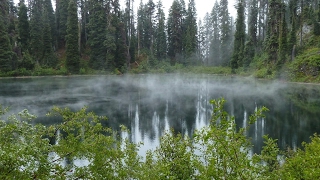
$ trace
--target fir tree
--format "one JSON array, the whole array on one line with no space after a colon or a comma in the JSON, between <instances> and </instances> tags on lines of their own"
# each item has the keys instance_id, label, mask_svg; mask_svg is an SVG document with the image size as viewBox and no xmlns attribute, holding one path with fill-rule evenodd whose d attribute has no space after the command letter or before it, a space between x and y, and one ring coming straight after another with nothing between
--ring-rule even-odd
<instances>
[{"instance_id":1,"label":"fir tree","mask_svg":"<svg viewBox=\"0 0 320 180\"><path fill-rule=\"evenodd\" d=\"M34 0L32 6L30 18L30 38L29 51L31 55L35 62L42 65L43 55L43 21L42 15L43 17L42 11L43 13L42 5L42 1L40 0Z\"/></svg>"},{"instance_id":2,"label":"fir tree","mask_svg":"<svg viewBox=\"0 0 320 180\"><path fill-rule=\"evenodd\" d=\"M56 29L56 25L55 16L53 8L51 1L52 0L44 0L43 3L44 15L48 20L49 29L50 33L48 36L50 36L51 40L51 42L50 43L52 48L55 48L56 46L56 35L57 37Z\"/></svg>"},{"instance_id":3,"label":"fir tree","mask_svg":"<svg viewBox=\"0 0 320 180\"><path fill-rule=\"evenodd\" d=\"M280 60L279 57L283 56L279 54L279 52L284 53L285 44L281 44L285 41L281 38L286 38L282 31L285 21L284 18L284 10L283 6L285 6L279 1L281 0L271 0L270 3L269 11L268 16L268 22L267 37L265 45L265 49L268 55L268 58L267 63L275 64Z\"/></svg>"},{"instance_id":4,"label":"fir tree","mask_svg":"<svg viewBox=\"0 0 320 180\"><path fill-rule=\"evenodd\" d=\"M167 23L168 44L168 56L169 56L171 60L171 64L174 65L178 60L178 56L182 56L182 43L183 39L182 24L182 7L178 0L174 0L172 5L169 11L169 15Z\"/></svg>"},{"instance_id":5,"label":"fir tree","mask_svg":"<svg viewBox=\"0 0 320 180\"><path fill-rule=\"evenodd\" d=\"M63 49L65 46L66 40L65 40L67 28L68 9L68 4L69 0L57 0L56 3L56 14L57 32L57 41L58 47L59 49Z\"/></svg>"},{"instance_id":6,"label":"fir tree","mask_svg":"<svg viewBox=\"0 0 320 180\"><path fill-rule=\"evenodd\" d=\"M55 67L56 63L56 60L54 56L53 47L52 34L51 32L52 28L50 27L49 12L45 9L44 8L43 17L43 37L42 35L43 43L43 56L41 62L42 65L50 66L51 67Z\"/></svg>"},{"instance_id":7,"label":"fir tree","mask_svg":"<svg viewBox=\"0 0 320 180\"><path fill-rule=\"evenodd\" d=\"M219 12L220 28L219 26L220 32L220 37L221 45L220 49L221 57L221 65L228 65L230 62L232 53L231 44L232 40L231 35L232 34L231 27L230 16L228 10L228 0L221 0L219 6L220 4Z\"/></svg>"},{"instance_id":8,"label":"fir tree","mask_svg":"<svg viewBox=\"0 0 320 180\"><path fill-rule=\"evenodd\" d=\"M70 0L68 8L68 17L67 26L66 45L66 64L67 68L70 73L78 73L79 71L79 66L80 62L79 58L79 51L78 36L79 32L78 25L77 6L75 0Z\"/></svg>"},{"instance_id":9,"label":"fir tree","mask_svg":"<svg viewBox=\"0 0 320 180\"><path fill-rule=\"evenodd\" d=\"M220 6L218 2L219 1L216 1L212 10L211 15L211 20L213 29L213 33L210 46L210 55L209 57L210 61L209 61L211 65L221 66L223 63L221 60L221 45L220 36L219 17L219 12Z\"/></svg>"},{"instance_id":10,"label":"fir tree","mask_svg":"<svg viewBox=\"0 0 320 180\"><path fill-rule=\"evenodd\" d=\"M165 25L165 15L163 11L163 7L162 2L163 1L159 0L157 4L157 22L156 31L156 35L155 54L157 59L160 60L165 59L166 57L167 44L166 40Z\"/></svg>"},{"instance_id":11,"label":"fir tree","mask_svg":"<svg viewBox=\"0 0 320 180\"><path fill-rule=\"evenodd\" d=\"M198 49L197 31L198 31L196 19L197 19L196 14L196 9L194 0L190 0L188 6L187 14L185 22L185 26L186 30L184 40L184 45L183 50L184 48L184 54L186 55L186 59L188 59L192 61L195 61L196 58L195 57L191 57L193 54L194 56Z\"/></svg>"},{"instance_id":12,"label":"fir tree","mask_svg":"<svg viewBox=\"0 0 320 180\"><path fill-rule=\"evenodd\" d=\"M29 34L29 29L28 12L27 8L25 4L24 0L21 0L19 4L18 21L17 28L18 26L18 41L20 45L21 49L22 52L26 52L28 50L29 40L30 35Z\"/></svg>"},{"instance_id":13,"label":"fir tree","mask_svg":"<svg viewBox=\"0 0 320 180\"><path fill-rule=\"evenodd\" d=\"M0 17L0 71L4 71L4 72L12 70L12 59L13 53L11 49L11 46L7 28L7 23L6 19L8 18L8 5L6 0L0 0L0 12L1 10Z\"/></svg>"},{"instance_id":14,"label":"fir tree","mask_svg":"<svg viewBox=\"0 0 320 180\"><path fill-rule=\"evenodd\" d=\"M106 46L105 48L106 42L105 44L106 38L106 30L107 20L105 12L106 12L103 6L103 2L99 1L95 2L93 2L92 6L90 10L90 17L88 26L89 34L88 41L90 49L90 66L94 69L101 70L107 68L105 67L106 55ZM107 42L110 43L112 42Z\"/></svg>"},{"instance_id":15,"label":"fir tree","mask_svg":"<svg viewBox=\"0 0 320 180\"><path fill-rule=\"evenodd\" d=\"M287 45L288 45L287 40L287 34L288 28L287 30L286 15L285 17L286 11L286 7L284 3L281 3L281 15L280 13L281 21L281 26L279 28L280 32L279 37L279 50L278 65L279 66L283 65L286 59L286 55L288 54L288 50Z\"/></svg>"},{"instance_id":16,"label":"fir tree","mask_svg":"<svg viewBox=\"0 0 320 180\"><path fill-rule=\"evenodd\" d=\"M245 38L245 24L244 5L244 1L242 0L238 0L237 9L237 15L236 28L234 44L233 57L232 55L231 67L233 71L239 67L242 67L243 65L244 52Z\"/></svg>"},{"instance_id":17,"label":"fir tree","mask_svg":"<svg viewBox=\"0 0 320 180\"><path fill-rule=\"evenodd\" d=\"M294 57L294 53L295 49L294 47L296 44L297 40L297 36L296 31L297 33L297 28L298 22L297 24L298 19L297 14L297 1L295 0L290 0L289 3L289 7L290 29L288 41L288 50L290 50L292 56L291 57L292 61Z\"/></svg>"},{"instance_id":18,"label":"fir tree","mask_svg":"<svg viewBox=\"0 0 320 180\"><path fill-rule=\"evenodd\" d=\"M248 38L249 38L245 45L244 51L244 55L243 64L245 71L249 66L249 65L253 59L258 48L257 47L257 27L258 9L257 4L258 6L257 0L251 0L249 6L250 7L249 12L249 25Z\"/></svg>"}]
</instances>

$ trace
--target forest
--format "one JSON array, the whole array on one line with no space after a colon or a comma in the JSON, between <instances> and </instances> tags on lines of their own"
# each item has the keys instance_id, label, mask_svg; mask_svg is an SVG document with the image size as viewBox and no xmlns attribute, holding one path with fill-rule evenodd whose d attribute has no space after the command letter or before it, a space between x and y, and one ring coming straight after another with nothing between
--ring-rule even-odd
<instances>
[{"instance_id":1,"label":"forest","mask_svg":"<svg viewBox=\"0 0 320 180\"><path fill-rule=\"evenodd\" d=\"M286 78L305 81L317 79L319 73L320 15L318 0L237 0L235 6L237 10L237 17L233 19L228 10L228 0L216 1L211 11L202 19L197 18L196 0L173 0L169 12L165 12L161 0L157 2L150 0L144 4L142 0L136 9L133 0L126 0L123 6L119 0L56 0L54 5L51 0L21 0L16 4L11 0L1 0L0 29L0 71L2 76L69 74L110 73L121 74L129 72L147 72L151 69L162 69L165 73L177 68L208 67L224 70L219 73L253 74L257 77ZM200 68L199 72L207 70Z\"/></svg>"}]
</instances>

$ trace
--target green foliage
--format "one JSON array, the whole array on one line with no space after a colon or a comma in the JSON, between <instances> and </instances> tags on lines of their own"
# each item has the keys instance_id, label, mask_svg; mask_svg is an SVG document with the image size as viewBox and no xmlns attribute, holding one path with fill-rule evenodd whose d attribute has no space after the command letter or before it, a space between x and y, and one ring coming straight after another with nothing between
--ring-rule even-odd
<instances>
[{"instance_id":1,"label":"green foliage","mask_svg":"<svg viewBox=\"0 0 320 180\"><path fill-rule=\"evenodd\" d=\"M47 115L61 118L62 122L54 125L44 126L40 124L34 125L33 121L36 117L24 110L17 115L11 115L5 120L0 121L0 165L0 179L105 179L174 179L197 179L201 180L214 179L320 179L319 169L320 137L315 135L312 139L310 144L304 143L304 150L299 149L295 152L290 152L283 156L280 151L275 140L265 136L265 144L260 155L256 154L251 156L249 152L252 147L251 141L245 135L251 124L263 117L263 112L267 110L264 106L249 117L249 122L248 126L241 128L236 127L235 117L231 116L223 109L224 99L210 101L214 107L211 123L206 127L196 130L191 138L171 131L166 133L161 137L160 144L155 150L147 152L145 159L138 155L139 144L132 143L127 139L122 138L113 130L104 126L106 117L96 115L92 112L87 112L85 107L75 113L67 108L54 107ZM8 110L0 106L0 119ZM81 166L75 164L79 160L88 163ZM121 132L130 134L125 127L121 126ZM280 155L285 159L279 159Z\"/></svg>"},{"instance_id":2,"label":"green foliage","mask_svg":"<svg viewBox=\"0 0 320 180\"><path fill-rule=\"evenodd\" d=\"M237 13L236 28L234 44L234 48L231 63L231 67L233 71L239 67L242 67L244 63L244 59L245 39L245 35L246 37L245 30L245 21L244 2L241 0L239 0L237 6Z\"/></svg>"},{"instance_id":3,"label":"green foliage","mask_svg":"<svg viewBox=\"0 0 320 180\"><path fill-rule=\"evenodd\" d=\"M18 14L18 33L19 37L18 40L20 44L21 48L21 51L24 52L28 50L28 44L30 35L29 34L29 29L28 12L27 8L25 4L24 0L21 0Z\"/></svg>"},{"instance_id":4,"label":"green foliage","mask_svg":"<svg viewBox=\"0 0 320 180\"><path fill-rule=\"evenodd\" d=\"M0 71L6 72L12 70L12 62L13 53L11 49L11 45L9 37L7 30L6 19L6 11L2 9L6 2L0 2L4 4L1 4L0 9L2 11L0 14Z\"/></svg>"},{"instance_id":5,"label":"green foliage","mask_svg":"<svg viewBox=\"0 0 320 180\"><path fill-rule=\"evenodd\" d=\"M320 68L320 54L319 56L320 49L318 48L313 48L306 51L302 54L296 57L295 61L290 64L289 69L291 76L292 79L295 80L302 80L300 79L305 78L307 79L303 79L309 81L316 78L318 76Z\"/></svg>"},{"instance_id":6,"label":"green foliage","mask_svg":"<svg viewBox=\"0 0 320 180\"><path fill-rule=\"evenodd\" d=\"M78 25L77 6L76 2L74 0L70 0L68 8L68 15L67 26L66 45L66 66L69 72L71 73L78 74L79 72L80 60L79 51L78 36L79 32Z\"/></svg>"},{"instance_id":7,"label":"green foliage","mask_svg":"<svg viewBox=\"0 0 320 180\"><path fill-rule=\"evenodd\" d=\"M311 137L311 143L303 143L303 149L305 150L299 149L295 152L292 153L294 154L288 154L285 160L286 161L281 169L280 169L279 173L283 179L305 179L309 180L314 179L319 179L320 177L320 169L319 165L320 159L319 153L320 155L320 138L318 135L314 135L314 137Z\"/></svg>"}]
</instances>

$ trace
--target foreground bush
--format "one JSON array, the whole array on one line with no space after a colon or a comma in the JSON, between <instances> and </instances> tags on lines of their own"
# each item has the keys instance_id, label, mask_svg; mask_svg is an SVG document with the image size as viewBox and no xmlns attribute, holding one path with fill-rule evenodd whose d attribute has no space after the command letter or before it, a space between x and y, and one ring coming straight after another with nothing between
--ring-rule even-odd
<instances>
[{"instance_id":1,"label":"foreground bush","mask_svg":"<svg viewBox=\"0 0 320 180\"><path fill-rule=\"evenodd\" d=\"M118 136L119 132L114 131L102 125L106 118L98 116L91 112L86 112L86 107L77 112L73 112L68 109L61 109L56 107L47 115L61 117L64 122L47 127L42 125L32 125L32 121L35 117L25 110L18 114L10 116L5 120L0 121L0 179L280 179L319 179L320 138L316 135L310 144L304 144L305 150L289 153L286 157L285 162L281 167L278 158L280 153L275 140L265 137L265 145L260 155L249 155L252 145L245 134L250 126L238 129L234 122L234 117L229 116L223 109L224 99L210 102L215 105L210 125L195 132L192 138L171 132L167 132L160 140L160 145L153 151L149 151L144 158L137 154L139 145L134 144ZM267 108L262 108L251 115L249 120L251 124L261 117L263 112ZM0 107L0 116L7 111ZM86 164L78 164L80 159ZM127 131L123 126L121 131Z\"/></svg>"}]
</instances>

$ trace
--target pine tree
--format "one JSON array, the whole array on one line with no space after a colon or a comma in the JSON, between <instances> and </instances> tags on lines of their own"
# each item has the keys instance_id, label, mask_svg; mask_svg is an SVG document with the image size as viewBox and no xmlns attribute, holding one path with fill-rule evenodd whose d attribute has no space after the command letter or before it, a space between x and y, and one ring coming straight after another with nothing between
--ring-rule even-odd
<instances>
[{"instance_id":1,"label":"pine tree","mask_svg":"<svg viewBox=\"0 0 320 180\"><path fill-rule=\"evenodd\" d=\"M80 44L81 50L84 50L86 48L88 37L87 25L89 22L89 4L88 0L80 0L80 11L81 15L80 24L80 30L79 30L81 34L80 37Z\"/></svg>"},{"instance_id":2,"label":"pine tree","mask_svg":"<svg viewBox=\"0 0 320 180\"><path fill-rule=\"evenodd\" d=\"M51 37L51 47L54 48L56 47L56 35L57 37L56 28L56 23L55 16L53 8L51 1L52 0L44 0L43 2L44 16L48 19L48 23L50 30L49 28L50 33L51 34L47 35Z\"/></svg>"},{"instance_id":3,"label":"pine tree","mask_svg":"<svg viewBox=\"0 0 320 180\"><path fill-rule=\"evenodd\" d=\"M281 25L279 25L279 32L280 30L279 39L279 51L278 59L277 63L279 67L280 66L284 63L286 59L286 55L288 54L287 41L287 31L286 15L285 17L286 11L286 7L284 3L281 3L280 6L280 14L281 22L280 20Z\"/></svg>"},{"instance_id":4,"label":"pine tree","mask_svg":"<svg viewBox=\"0 0 320 180\"><path fill-rule=\"evenodd\" d=\"M57 44L59 49L63 49L65 46L66 40L65 40L67 28L66 23L67 25L68 11L68 6L69 0L57 0L56 3L56 17L57 35Z\"/></svg>"},{"instance_id":5,"label":"pine tree","mask_svg":"<svg viewBox=\"0 0 320 180\"><path fill-rule=\"evenodd\" d=\"M43 10L42 1L40 0L33 0L32 5L31 13L30 18L30 39L29 50L30 54L34 60L36 62L41 65L44 65L42 64L43 56L43 23L42 19L43 21L42 15L43 17Z\"/></svg>"},{"instance_id":6,"label":"pine tree","mask_svg":"<svg viewBox=\"0 0 320 180\"><path fill-rule=\"evenodd\" d=\"M200 47L198 47L202 50L200 51L203 56L203 60L205 65L212 65L212 63L210 60L210 45L213 32L213 26L211 20L210 14L208 13L207 12L204 18L203 23L203 24L200 31L201 33L200 35L199 33L200 39Z\"/></svg>"},{"instance_id":7,"label":"pine tree","mask_svg":"<svg viewBox=\"0 0 320 180\"><path fill-rule=\"evenodd\" d=\"M219 12L220 6L218 2L219 1L216 1L212 10L211 15L211 20L213 28L213 33L210 46L210 55L209 57L211 66L212 65L218 66L222 65L221 56L221 45L220 36L219 17Z\"/></svg>"},{"instance_id":8,"label":"pine tree","mask_svg":"<svg viewBox=\"0 0 320 180\"><path fill-rule=\"evenodd\" d=\"M43 54L41 62L41 64L46 66L55 67L56 63L57 63L56 59L54 55L53 48L52 34L51 31L52 29L50 25L49 12L45 9L44 8L43 17L43 34L42 38L43 42Z\"/></svg>"},{"instance_id":9,"label":"pine tree","mask_svg":"<svg viewBox=\"0 0 320 180\"><path fill-rule=\"evenodd\" d=\"M79 73L79 65L80 63L78 37L79 32L78 25L77 6L75 0L70 0L68 7L68 17L67 26L66 45L66 66L68 70L68 72L73 73Z\"/></svg>"},{"instance_id":10,"label":"pine tree","mask_svg":"<svg viewBox=\"0 0 320 180\"><path fill-rule=\"evenodd\" d=\"M258 8L257 4L258 6L257 0L251 0L249 6L250 6L249 15L249 29L248 33L249 37L248 43L247 41L245 45L244 54L243 64L245 71L249 66L249 65L254 57L257 49L257 28Z\"/></svg>"},{"instance_id":11,"label":"pine tree","mask_svg":"<svg viewBox=\"0 0 320 180\"><path fill-rule=\"evenodd\" d=\"M156 29L155 48L155 55L158 60L161 60L166 58L167 44L166 40L165 25L165 15L163 9L162 1L160 0L159 0L157 4L157 22Z\"/></svg>"},{"instance_id":12,"label":"pine tree","mask_svg":"<svg viewBox=\"0 0 320 180\"><path fill-rule=\"evenodd\" d=\"M169 15L167 23L168 44L168 56L169 56L171 60L171 64L174 65L179 59L178 57L182 55L182 49L183 45L182 44L183 40L182 21L182 13L183 9L181 4L177 1L179 0L174 0L172 5L169 11Z\"/></svg>"},{"instance_id":13,"label":"pine tree","mask_svg":"<svg viewBox=\"0 0 320 180\"><path fill-rule=\"evenodd\" d=\"M102 70L106 68L105 63L107 50L105 44L106 46L106 39L107 33L106 31L107 19L103 3L102 1L92 1L92 5L90 11L90 17L88 27L89 32L88 39L88 43L91 51L90 52L90 64L91 68L99 70Z\"/></svg>"},{"instance_id":14,"label":"pine tree","mask_svg":"<svg viewBox=\"0 0 320 180\"><path fill-rule=\"evenodd\" d=\"M282 27L285 22L283 18L284 16L283 6L285 6L279 1L281 0L271 0L270 3L269 11L268 16L268 23L267 36L265 46L265 50L268 54L268 58L267 63L274 64L278 63L279 59L282 55L279 54L279 51L284 51L284 44L281 45L282 41L282 38L285 38L283 32L281 31Z\"/></svg>"},{"instance_id":15,"label":"pine tree","mask_svg":"<svg viewBox=\"0 0 320 180\"><path fill-rule=\"evenodd\" d=\"M7 29L7 23L6 19L8 18L8 5L6 0L0 0L0 44L0 71L2 71L4 72L12 70L12 61L13 51L12 53L10 41Z\"/></svg>"},{"instance_id":16,"label":"pine tree","mask_svg":"<svg viewBox=\"0 0 320 180\"><path fill-rule=\"evenodd\" d=\"M221 57L221 65L228 65L230 62L232 53L231 44L232 40L231 35L232 34L231 27L231 19L228 10L228 0L221 0L220 3L219 13L220 27L219 26L220 32L220 37L221 45L220 49Z\"/></svg>"},{"instance_id":17,"label":"pine tree","mask_svg":"<svg viewBox=\"0 0 320 180\"><path fill-rule=\"evenodd\" d=\"M317 15L314 21L314 35L320 35L320 1L318 5L318 10L316 14Z\"/></svg>"},{"instance_id":18,"label":"pine tree","mask_svg":"<svg viewBox=\"0 0 320 180\"><path fill-rule=\"evenodd\" d=\"M297 33L296 35L297 29L297 24L298 19L297 14L297 0L290 0L289 3L289 11L290 21L289 21L291 25L290 31L288 37L289 35L288 44L288 50L292 51L291 52L291 60L293 60L295 52L295 47L297 40Z\"/></svg>"},{"instance_id":19,"label":"pine tree","mask_svg":"<svg viewBox=\"0 0 320 180\"><path fill-rule=\"evenodd\" d=\"M238 0L237 9L237 13L236 30L235 34L234 47L233 54L231 62L231 67L233 71L239 67L242 67L243 65L244 54L245 36L245 22L244 5L244 1L242 0Z\"/></svg>"},{"instance_id":20,"label":"pine tree","mask_svg":"<svg viewBox=\"0 0 320 180\"><path fill-rule=\"evenodd\" d=\"M18 20L18 25L17 23L18 31L18 43L20 44L21 50L22 52L26 52L28 50L29 40L30 35L29 34L29 29L28 12L27 8L25 4L24 0L21 0L19 3L20 7L19 5Z\"/></svg>"},{"instance_id":21,"label":"pine tree","mask_svg":"<svg viewBox=\"0 0 320 180\"><path fill-rule=\"evenodd\" d=\"M195 63L194 61L196 60L195 55L197 53L198 49L197 30L198 31L196 19L197 19L196 14L196 9L194 0L190 0L188 5L188 9L186 14L185 25L186 30L184 40L184 48L183 46L185 56L187 57L185 58L190 60L188 61L192 61ZM186 62L189 64L192 62Z\"/></svg>"}]
</instances>

